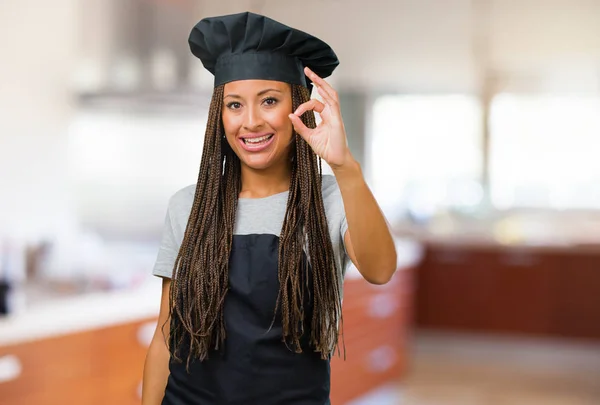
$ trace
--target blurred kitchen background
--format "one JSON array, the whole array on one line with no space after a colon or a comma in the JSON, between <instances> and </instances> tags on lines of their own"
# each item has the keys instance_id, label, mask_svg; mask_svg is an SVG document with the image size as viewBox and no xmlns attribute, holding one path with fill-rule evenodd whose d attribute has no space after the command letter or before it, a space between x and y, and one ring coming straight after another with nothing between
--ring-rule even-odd
<instances>
[{"instance_id":1,"label":"blurred kitchen background","mask_svg":"<svg viewBox=\"0 0 600 405\"><path fill-rule=\"evenodd\" d=\"M145 349L153 332L160 298L160 280L151 275L169 197L177 190L196 181L213 78L189 52L186 39L193 24L205 16L246 11L258 12L321 37L335 49L342 63L329 81L339 92L350 146L396 233L399 256L397 276L386 286L368 286L352 268L347 273L345 303L347 362L333 360L332 404L490 405L600 404L600 0L221 0L55 0L51 2L4 0L0 4L0 397L1 405L91 404L138 405Z\"/></svg>"}]
</instances>

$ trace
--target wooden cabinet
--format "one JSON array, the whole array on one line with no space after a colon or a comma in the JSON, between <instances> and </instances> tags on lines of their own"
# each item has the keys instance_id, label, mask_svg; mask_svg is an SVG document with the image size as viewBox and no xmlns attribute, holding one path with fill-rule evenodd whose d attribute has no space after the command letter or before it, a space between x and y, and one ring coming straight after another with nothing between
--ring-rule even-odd
<instances>
[{"instance_id":1,"label":"wooden cabinet","mask_svg":"<svg viewBox=\"0 0 600 405\"><path fill-rule=\"evenodd\" d=\"M559 259L551 254L540 254L534 251L522 249L513 249L505 251L491 251L486 257L486 262L490 264L488 305L484 308L486 318L485 329L494 332L521 332L531 334L549 334L551 329L551 319L549 315L553 312L553 301L555 297L555 279L560 267Z\"/></svg>"},{"instance_id":2,"label":"wooden cabinet","mask_svg":"<svg viewBox=\"0 0 600 405\"><path fill-rule=\"evenodd\" d=\"M343 311L344 321L344 339L346 350L346 359L334 357L332 363L331 399L332 404L341 405L366 394L380 386L399 380L406 367L406 359L407 329L410 322L412 287L412 269L400 270L387 285L381 286L370 285L362 279L350 279L345 282Z\"/></svg>"},{"instance_id":3,"label":"wooden cabinet","mask_svg":"<svg viewBox=\"0 0 600 405\"><path fill-rule=\"evenodd\" d=\"M552 315L552 333L560 336L571 337L588 337L600 339L600 254L584 253L567 257L563 257L561 270L556 276L556 287L555 302Z\"/></svg>"},{"instance_id":4,"label":"wooden cabinet","mask_svg":"<svg viewBox=\"0 0 600 405\"><path fill-rule=\"evenodd\" d=\"M0 360L10 358L19 370L15 378L3 381L0 371L0 405L53 405L74 404L97 405L139 405L144 361L149 340L156 324L154 318L136 322L8 346L0 347ZM334 357L332 364L332 404L340 405L365 394L381 385L397 380L406 368L406 339L412 293L412 270L400 270L387 285L379 286L370 285L361 278L345 280L343 305L346 359Z\"/></svg>"},{"instance_id":5,"label":"wooden cabinet","mask_svg":"<svg viewBox=\"0 0 600 405\"><path fill-rule=\"evenodd\" d=\"M92 336L89 332L57 338L47 339L35 342L0 348L0 359L10 356L20 371L14 379L0 383L0 396L3 404L11 405L46 404L57 404L68 399L75 403L91 403L95 396L94 387L88 387L85 383L93 377L91 358L92 354Z\"/></svg>"},{"instance_id":6,"label":"wooden cabinet","mask_svg":"<svg viewBox=\"0 0 600 405\"><path fill-rule=\"evenodd\" d=\"M5 405L56 405L60 404L113 405L131 405L140 404L139 389L142 378L143 365L147 348L139 338L141 329L154 324L153 319L98 330L79 333L8 346L0 347L0 360L10 358L18 372L15 378L0 383L0 404Z\"/></svg>"},{"instance_id":7,"label":"wooden cabinet","mask_svg":"<svg viewBox=\"0 0 600 405\"><path fill-rule=\"evenodd\" d=\"M97 401L98 405L103 404L135 405L140 403L141 385L145 358L149 341L144 342L144 330L148 333L147 329L154 330L156 322L152 319L145 322L138 322L100 330L94 333L95 347L93 357L98 379L98 387L101 391Z\"/></svg>"},{"instance_id":8,"label":"wooden cabinet","mask_svg":"<svg viewBox=\"0 0 600 405\"><path fill-rule=\"evenodd\" d=\"M596 252L583 252L578 250L480 246L454 246L441 244L427 246L424 260L417 270L416 283L416 323L421 327L444 329L560 336L600 339L600 249Z\"/></svg>"},{"instance_id":9,"label":"wooden cabinet","mask_svg":"<svg viewBox=\"0 0 600 405\"><path fill-rule=\"evenodd\" d=\"M468 327L476 330L486 328L486 309L489 305L491 285L490 274L490 266L481 255L486 253L454 249L440 249L433 251L428 251L418 271L417 278L417 298L416 316L420 325L438 325L442 327L462 329Z\"/></svg>"}]
</instances>

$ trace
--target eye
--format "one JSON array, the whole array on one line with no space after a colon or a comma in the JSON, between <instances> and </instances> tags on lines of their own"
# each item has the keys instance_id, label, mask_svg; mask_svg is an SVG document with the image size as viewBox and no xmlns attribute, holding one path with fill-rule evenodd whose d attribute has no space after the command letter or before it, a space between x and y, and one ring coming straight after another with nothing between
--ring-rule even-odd
<instances>
[{"instance_id":1,"label":"eye","mask_svg":"<svg viewBox=\"0 0 600 405\"><path fill-rule=\"evenodd\" d=\"M272 106L274 105L279 101L276 98L272 97L269 97L262 101L268 106Z\"/></svg>"},{"instance_id":2,"label":"eye","mask_svg":"<svg viewBox=\"0 0 600 405\"><path fill-rule=\"evenodd\" d=\"M233 110L241 108L241 104L238 102L233 101L235 102L231 102L226 105L227 108Z\"/></svg>"}]
</instances>

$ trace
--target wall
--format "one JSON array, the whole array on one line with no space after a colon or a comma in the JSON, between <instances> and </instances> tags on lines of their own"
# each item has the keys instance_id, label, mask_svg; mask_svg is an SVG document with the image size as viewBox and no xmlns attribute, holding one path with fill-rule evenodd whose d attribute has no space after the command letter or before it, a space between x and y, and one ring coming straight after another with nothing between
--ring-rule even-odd
<instances>
[{"instance_id":1,"label":"wall","mask_svg":"<svg viewBox=\"0 0 600 405\"><path fill-rule=\"evenodd\" d=\"M0 63L0 202L0 236L10 233L25 238L60 233L72 225L68 162L67 124L73 107L68 89L69 76L73 68L75 39L77 35L75 22L78 9L76 0L59 0L51 2L42 2L30 0L0 2L0 46L2 63Z\"/></svg>"}]
</instances>

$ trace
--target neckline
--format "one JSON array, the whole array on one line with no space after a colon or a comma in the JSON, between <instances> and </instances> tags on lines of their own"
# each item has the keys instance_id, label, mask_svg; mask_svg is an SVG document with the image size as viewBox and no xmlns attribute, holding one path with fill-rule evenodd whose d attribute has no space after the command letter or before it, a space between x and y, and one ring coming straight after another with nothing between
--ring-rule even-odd
<instances>
[{"instance_id":1,"label":"neckline","mask_svg":"<svg viewBox=\"0 0 600 405\"><path fill-rule=\"evenodd\" d=\"M289 189L281 192L273 194L268 196L255 198L243 197L238 197L238 202L242 202L262 201L274 198L289 193Z\"/></svg>"}]
</instances>

